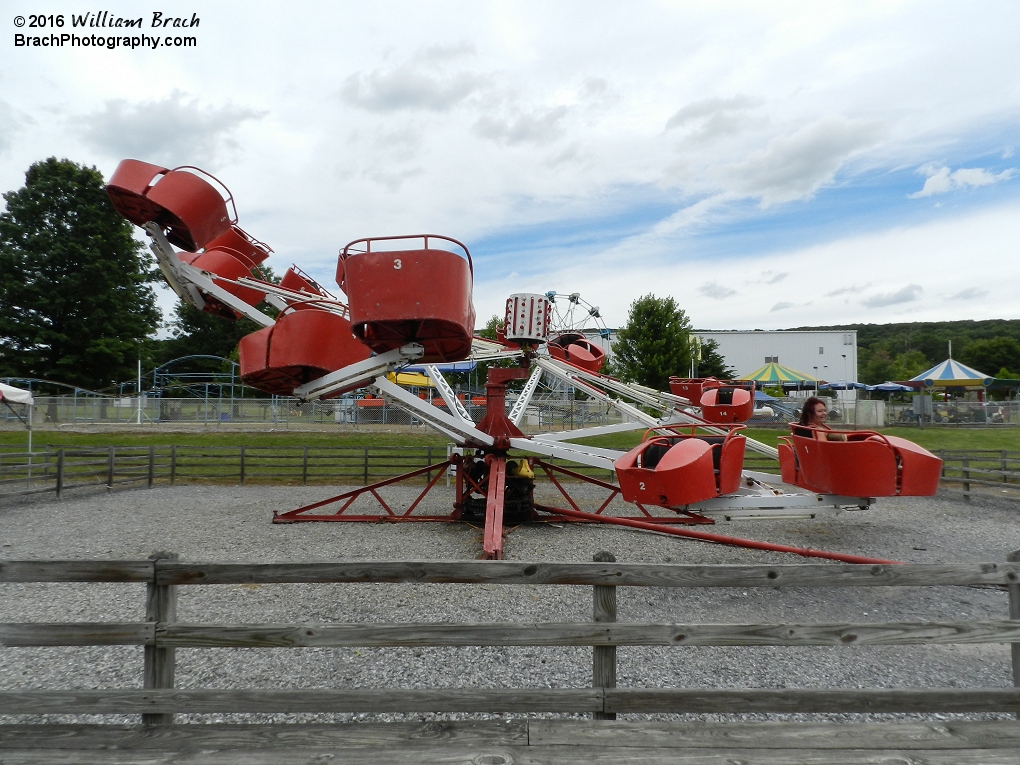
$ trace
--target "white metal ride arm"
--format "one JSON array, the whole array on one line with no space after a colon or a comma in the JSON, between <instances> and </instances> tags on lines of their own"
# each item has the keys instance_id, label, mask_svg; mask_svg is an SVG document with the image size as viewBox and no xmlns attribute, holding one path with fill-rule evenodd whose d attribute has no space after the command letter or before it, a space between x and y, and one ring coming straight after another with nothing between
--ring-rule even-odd
<instances>
[{"instance_id":1,"label":"white metal ride arm","mask_svg":"<svg viewBox=\"0 0 1020 765\"><path fill-rule=\"evenodd\" d=\"M401 347L347 366L304 384L294 389L293 394L304 401L320 398L343 388L351 389L374 383L376 379L413 359L422 357L424 350L423 346L417 343L410 343Z\"/></svg>"},{"instance_id":2,"label":"white metal ride arm","mask_svg":"<svg viewBox=\"0 0 1020 765\"><path fill-rule=\"evenodd\" d=\"M628 385L599 375L581 370L553 359L540 358L536 361L545 370L594 397L608 402L626 416L637 421L648 423L649 427L660 427L667 423L667 419L657 420L633 406L612 398L594 386L603 386L641 403L661 409L664 405L643 391L630 389ZM706 420L691 413L679 410L672 410L672 421L705 426L711 432L722 434L726 431L706 426ZM778 449L751 438L747 438L747 446L752 450L774 459L778 459ZM594 395L590 391L596 391L601 395ZM661 394L673 398L680 398L667 394Z\"/></svg>"},{"instance_id":3,"label":"white metal ride arm","mask_svg":"<svg viewBox=\"0 0 1020 765\"><path fill-rule=\"evenodd\" d=\"M425 365L426 373L436 387L449 409L450 413L462 420L464 424L473 427L474 424L462 402L457 397L454 391L435 365Z\"/></svg>"},{"instance_id":4,"label":"white metal ride arm","mask_svg":"<svg viewBox=\"0 0 1020 765\"><path fill-rule=\"evenodd\" d=\"M453 438L459 444L472 444L480 446L491 446L494 442L493 437L477 429L470 420L464 420L440 409L432 404L419 398L382 376L378 376L371 384L383 394L385 398L411 413L434 428Z\"/></svg>"},{"instance_id":5,"label":"white metal ride arm","mask_svg":"<svg viewBox=\"0 0 1020 765\"><path fill-rule=\"evenodd\" d=\"M549 456L563 458L577 463L605 469L610 471L614 470L613 464L615 460L624 455L622 451L594 448L572 443L552 443L525 438L511 438L510 443L513 448Z\"/></svg>"},{"instance_id":6,"label":"white metal ride arm","mask_svg":"<svg viewBox=\"0 0 1020 765\"><path fill-rule=\"evenodd\" d=\"M632 421L575 430L543 433L532 436L533 440L549 441L555 442L628 431L643 429L647 427L643 422Z\"/></svg>"},{"instance_id":7,"label":"white metal ride arm","mask_svg":"<svg viewBox=\"0 0 1020 765\"><path fill-rule=\"evenodd\" d=\"M540 382L543 370L540 367L536 367L529 378L517 400L514 404L508 417L513 424L519 426L532 397Z\"/></svg>"},{"instance_id":8,"label":"white metal ride arm","mask_svg":"<svg viewBox=\"0 0 1020 765\"><path fill-rule=\"evenodd\" d=\"M292 304L311 302L315 308L338 314L344 318L349 320L349 309L347 305L327 295L320 295L288 289L278 285L247 277L242 277L233 282L240 285L266 293L266 301L270 303L281 310Z\"/></svg>"},{"instance_id":9,"label":"white metal ride arm","mask_svg":"<svg viewBox=\"0 0 1020 765\"><path fill-rule=\"evenodd\" d=\"M150 247L156 257L160 269L172 289L186 302L200 309L206 305L201 293L205 293L215 298L232 309L244 315L264 327L273 326L275 320L227 291L213 280L208 273L181 261L157 224L149 222L143 227L152 240Z\"/></svg>"}]
</instances>

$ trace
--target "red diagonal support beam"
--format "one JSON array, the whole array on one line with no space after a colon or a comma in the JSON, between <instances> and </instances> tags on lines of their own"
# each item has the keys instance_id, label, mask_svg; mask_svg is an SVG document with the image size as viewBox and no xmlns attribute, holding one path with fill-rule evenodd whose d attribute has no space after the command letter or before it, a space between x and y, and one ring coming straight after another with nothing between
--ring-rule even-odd
<instances>
[{"instance_id":1,"label":"red diagonal support beam","mask_svg":"<svg viewBox=\"0 0 1020 765\"><path fill-rule=\"evenodd\" d=\"M503 520L506 468L506 459L502 456L492 455L489 467L485 525L484 529L483 554L486 559L498 560L502 559L503 527Z\"/></svg>"}]
</instances>

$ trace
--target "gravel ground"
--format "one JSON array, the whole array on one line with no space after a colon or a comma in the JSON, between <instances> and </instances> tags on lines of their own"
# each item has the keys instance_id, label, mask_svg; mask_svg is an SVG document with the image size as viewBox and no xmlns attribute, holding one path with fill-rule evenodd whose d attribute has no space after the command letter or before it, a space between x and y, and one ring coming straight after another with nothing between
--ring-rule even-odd
<instances>
[{"instance_id":1,"label":"gravel ground","mask_svg":"<svg viewBox=\"0 0 1020 765\"><path fill-rule=\"evenodd\" d=\"M481 530L463 524L270 524L273 510L291 509L335 494L329 487L178 487L0 502L0 559L143 559L155 550L176 551L184 560L254 562L370 559L474 559L481 548ZM183 688L332 687L588 687L591 676L591 648L462 648L438 649L178 649L177 685ZM921 647L755 648L619 648L619 686L702 687L990 687L1011 685L1008 646L959 646ZM178 619L196 622L408 621L587 621L591 614L591 588L542 586L377 585L272 585L181 587ZM1020 545L1020 504L987 500L968 505L954 498L888 498L867 511L842 512L824 520L747 521L718 524L713 531L786 544L914 562L999 562ZM861 621L1005 618L1009 609L1003 591L977 588L915 588L696 590L619 588L620 621L696 622ZM505 541L505 557L510 560L590 561L595 552L608 549L622 562L725 563L802 563L798 556L727 547L608 526L544 524L514 528ZM142 649L134 647L104 648L0 648L0 689L141 687ZM0 584L0 622L139 620L144 613L144 585L72 584ZM181 716L180 721L289 721L369 719L366 715ZM133 721L128 718L74 718L11 716L0 722ZM439 511L449 509L453 489L438 488L427 500ZM385 495L398 501L418 490L390 488ZM380 715L371 719L431 719L432 715Z\"/></svg>"}]
</instances>

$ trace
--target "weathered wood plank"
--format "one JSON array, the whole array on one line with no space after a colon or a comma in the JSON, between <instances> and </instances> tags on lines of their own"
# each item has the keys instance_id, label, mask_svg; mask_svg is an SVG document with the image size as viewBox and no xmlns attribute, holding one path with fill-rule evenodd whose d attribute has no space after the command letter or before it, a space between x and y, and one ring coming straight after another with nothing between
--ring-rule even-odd
<instances>
[{"instance_id":1,"label":"weathered wood plank","mask_svg":"<svg viewBox=\"0 0 1020 765\"><path fill-rule=\"evenodd\" d=\"M354 748L387 746L416 743L420 745L528 745L528 722L523 720L480 720L372 723L367 722L328 724L174 725L154 729L138 726L45 724L23 725L5 725L0 728L0 751L7 749L65 749L88 750L111 748L146 750L172 750L313 746Z\"/></svg>"},{"instance_id":2,"label":"weathered wood plank","mask_svg":"<svg viewBox=\"0 0 1020 765\"><path fill-rule=\"evenodd\" d=\"M851 750L839 752L801 749L752 751L747 749L691 750L601 747L433 747L414 745L373 749L305 747L189 752L146 752L143 758L138 751L96 750L81 753L62 750L9 750L4 752L4 765L321 765L325 762L335 765L391 765L396 762L420 765L618 765L722 765L727 762L747 765L1015 765L1020 759L1020 750Z\"/></svg>"},{"instance_id":3,"label":"weathered wood plank","mask_svg":"<svg viewBox=\"0 0 1020 765\"><path fill-rule=\"evenodd\" d=\"M1020 748L1020 727L1013 720L863 723L614 721L606 722L572 719L486 720L382 723L209 725L179 725L155 731L137 726L103 725L6 725L0 728L0 749L63 749L86 750L110 748L148 750L226 749L303 746L330 747L379 747L413 743L434 745L597 746L654 748L843 749L985 749Z\"/></svg>"},{"instance_id":4,"label":"weathered wood plank","mask_svg":"<svg viewBox=\"0 0 1020 765\"><path fill-rule=\"evenodd\" d=\"M650 720L605 722L571 719L529 720L528 739L531 746L569 745L629 747L730 748L770 749L801 748L824 749L987 749L1020 748L1020 726L1013 720L989 721L887 722L878 723L701 721L697 722L658 721Z\"/></svg>"},{"instance_id":5,"label":"weathered wood plank","mask_svg":"<svg viewBox=\"0 0 1020 765\"><path fill-rule=\"evenodd\" d=\"M920 689L655 689L618 688L606 690L606 710L621 713L746 713L769 712L825 713L934 712L1020 712L1020 688L1004 688L960 689L956 688Z\"/></svg>"},{"instance_id":6,"label":"weathered wood plank","mask_svg":"<svg viewBox=\"0 0 1020 765\"><path fill-rule=\"evenodd\" d=\"M312 689L162 690L127 689L39 691L0 691L0 714L109 714L189 712L197 713L246 712L585 712L602 711L622 713L754 713L758 712L851 713L902 712L1020 712L1020 689L629 689L367 689L335 690Z\"/></svg>"},{"instance_id":7,"label":"weathered wood plank","mask_svg":"<svg viewBox=\"0 0 1020 765\"><path fill-rule=\"evenodd\" d=\"M881 586L1000 585L1020 580L1020 564L1008 563L881 565L791 564L773 566L522 562L494 561L353 561L347 562L247 564L197 563L158 563L156 576L159 584L326 583L378 582L405 583L481 583L695 587L752 587Z\"/></svg>"},{"instance_id":8,"label":"weathered wood plank","mask_svg":"<svg viewBox=\"0 0 1020 765\"><path fill-rule=\"evenodd\" d=\"M152 581L154 576L154 566L152 561L120 561L86 560L53 561L37 560L25 560L21 561L0 561L0 582L133 582Z\"/></svg>"},{"instance_id":9,"label":"weathered wood plank","mask_svg":"<svg viewBox=\"0 0 1020 765\"><path fill-rule=\"evenodd\" d=\"M89 623L58 622L54 623L0 623L0 646L79 646L102 645L152 645L155 641L156 627L155 623Z\"/></svg>"},{"instance_id":10,"label":"weathered wood plank","mask_svg":"<svg viewBox=\"0 0 1020 765\"><path fill-rule=\"evenodd\" d=\"M494 645L519 646L597 646L620 645L653 646L803 646L1020 643L1020 622L1006 620L990 622L936 622L849 624L686 624L626 623L333 623L212 625L181 623L157 625L156 644L177 647L279 647L460 646Z\"/></svg>"},{"instance_id":11,"label":"weathered wood plank","mask_svg":"<svg viewBox=\"0 0 1020 765\"><path fill-rule=\"evenodd\" d=\"M153 690L131 689L28 691L0 691L0 714L87 714L271 712L286 713L313 712L564 712L577 713L599 711L603 705L603 691L598 689L387 689L310 689Z\"/></svg>"}]
</instances>

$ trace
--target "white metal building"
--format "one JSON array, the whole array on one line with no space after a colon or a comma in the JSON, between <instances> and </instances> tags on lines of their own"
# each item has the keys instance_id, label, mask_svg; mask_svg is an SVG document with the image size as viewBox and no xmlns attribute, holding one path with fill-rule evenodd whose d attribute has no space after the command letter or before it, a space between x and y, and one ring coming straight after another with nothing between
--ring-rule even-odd
<instances>
[{"instance_id":1,"label":"white metal building","mask_svg":"<svg viewBox=\"0 0 1020 765\"><path fill-rule=\"evenodd\" d=\"M775 362L804 374L826 381L846 380L853 382L857 381L857 336L855 330L816 331L783 330L773 331L755 330L751 331L736 330L732 331L697 331L693 333L704 341L713 340L719 345L718 351L726 360L727 365L735 369L738 377L750 374L769 362Z\"/></svg>"}]
</instances>

